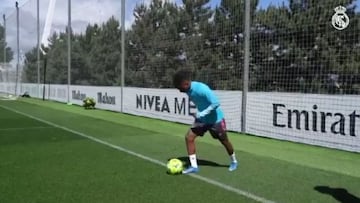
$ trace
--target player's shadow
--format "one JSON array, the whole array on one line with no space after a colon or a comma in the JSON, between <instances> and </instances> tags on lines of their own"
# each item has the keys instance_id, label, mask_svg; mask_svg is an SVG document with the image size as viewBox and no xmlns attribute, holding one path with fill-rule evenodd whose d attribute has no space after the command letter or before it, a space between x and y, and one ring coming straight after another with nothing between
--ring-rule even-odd
<instances>
[{"instance_id":1,"label":"player's shadow","mask_svg":"<svg viewBox=\"0 0 360 203\"><path fill-rule=\"evenodd\" d=\"M332 188L328 186L315 186L314 189L319 192L325 194L331 195L333 198L342 203L360 203L360 198L348 192L346 189L342 188Z\"/></svg>"},{"instance_id":2,"label":"player's shadow","mask_svg":"<svg viewBox=\"0 0 360 203\"><path fill-rule=\"evenodd\" d=\"M229 165L220 164L212 161L200 159L197 159L197 161L198 165L203 166L221 167L229 167ZM187 163L184 165L188 166L190 165L189 160L189 158L187 157L177 157L177 159L182 160L180 161Z\"/></svg>"}]
</instances>

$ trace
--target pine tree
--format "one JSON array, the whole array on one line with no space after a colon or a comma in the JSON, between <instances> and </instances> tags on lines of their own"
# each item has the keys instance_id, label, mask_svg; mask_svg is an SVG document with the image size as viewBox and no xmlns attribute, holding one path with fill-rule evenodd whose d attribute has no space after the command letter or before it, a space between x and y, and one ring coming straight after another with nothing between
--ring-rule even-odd
<instances>
[{"instance_id":1,"label":"pine tree","mask_svg":"<svg viewBox=\"0 0 360 203\"><path fill-rule=\"evenodd\" d=\"M3 26L0 25L0 63L4 62L4 48L6 47L6 60L5 62L10 62L13 58L13 49L12 51L10 47L7 47L7 45L5 41L4 40L4 31L5 31Z\"/></svg>"}]
</instances>

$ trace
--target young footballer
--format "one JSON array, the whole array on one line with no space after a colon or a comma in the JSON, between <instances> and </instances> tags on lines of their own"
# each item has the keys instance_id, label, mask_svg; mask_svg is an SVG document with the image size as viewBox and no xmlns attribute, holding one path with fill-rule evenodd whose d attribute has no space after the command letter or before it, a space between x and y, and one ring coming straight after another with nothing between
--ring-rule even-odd
<instances>
[{"instance_id":1,"label":"young footballer","mask_svg":"<svg viewBox=\"0 0 360 203\"><path fill-rule=\"evenodd\" d=\"M229 171L233 171L237 169L238 164L233 147L227 136L226 129L226 125L223 112L220 106L219 100L212 90L204 83L196 81L191 81L191 71L179 70L173 77L173 84L179 91L187 94L192 102L194 103L197 109L196 115L194 115L195 119L194 123L187 133L186 138L185 136L187 150L191 166L183 171L183 174L194 173L198 172L199 168L197 164L195 141L196 137L204 135L208 130L212 137L219 140L226 149L231 161L229 168Z\"/></svg>"}]
</instances>

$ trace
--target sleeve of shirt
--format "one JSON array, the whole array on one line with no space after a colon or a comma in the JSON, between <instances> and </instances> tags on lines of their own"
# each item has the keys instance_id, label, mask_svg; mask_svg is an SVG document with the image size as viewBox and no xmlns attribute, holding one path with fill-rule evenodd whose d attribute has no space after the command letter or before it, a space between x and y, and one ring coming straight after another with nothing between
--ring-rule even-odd
<instances>
[{"instance_id":1,"label":"sleeve of shirt","mask_svg":"<svg viewBox=\"0 0 360 203\"><path fill-rule=\"evenodd\" d=\"M209 114L214 110L220 106L220 104L216 96L212 90L209 87L205 86L202 90L203 94L202 94L210 104L208 107L199 113L199 117L204 117Z\"/></svg>"}]
</instances>

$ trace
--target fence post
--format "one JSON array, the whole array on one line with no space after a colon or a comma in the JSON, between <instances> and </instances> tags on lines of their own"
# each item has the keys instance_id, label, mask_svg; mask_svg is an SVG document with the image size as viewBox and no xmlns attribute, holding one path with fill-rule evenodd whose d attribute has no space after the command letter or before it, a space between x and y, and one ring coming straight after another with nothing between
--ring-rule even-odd
<instances>
[{"instance_id":1,"label":"fence post","mask_svg":"<svg viewBox=\"0 0 360 203\"><path fill-rule=\"evenodd\" d=\"M4 62L3 60L4 64L4 68L8 69L6 68L8 68L6 63L7 59L6 50L6 17L4 13L3 15L4 34L3 38L4 40L4 56L3 54L4 60L3 58ZM5 75L7 83L8 83L9 77L8 72L10 71L6 70L5 73L6 71L6 75ZM7 88L8 84L6 84L6 90L7 92Z\"/></svg>"},{"instance_id":2,"label":"fence post","mask_svg":"<svg viewBox=\"0 0 360 203\"><path fill-rule=\"evenodd\" d=\"M37 97L40 98L40 19L39 19L40 17L39 0L37 0L37 90L38 88L37 93L38 91Z\"/></svg>"},{"instance_id":3,"label":"fence post","mask_svg":"<svg viewBox=\"0 0 360 203\"><path fill-rule=\"evenodd\" d=\"M20 56L19 39L19 11L18 2L15 3L16 7L16 13L17 29L17 58L16 71L15 92L15 96L17 96L18 83L19 79L18 76L19 78L19 70Z\"/></svg>"},{"instance_id":4,"label":"fence post","mask_svg":"<svg viewBox=\"0 0 360 203\"><path fill-rule=\"evenodd\" d=\"M245 21L244 26L245 24L244 32L245 30L245 36L244 59L243 80L242 101L241 124L241 131L242 133L246 133L246 118L247 98L249 79L249 73L250 53L250 0L245 0Z\"/></svg>"},{"instance_id":5,"label":"fence post","mask_svg":"<svg viewBox=\"0 0 360 203\"><path fill-rule=\"evenodd\" d=\"M71 0L68 0L68 29L67 27L68 33L68 79L67 77L68 82L67 87L67 94L68 92L67 98L67 102L69 105L70 101L70 94L71 76L71 31Z\"/></svg>"},{"instance_id":6,"label":"fence post","mask_svg":"<svg viewBox=\"0 0 360 203\"><path fill-rule=\"evenodd\" d=\"M125 76L125 0L121 0L121 112L123 112L123 104L124 98L123 100L124 94Z\"/></svg>"},{"instance_id":7,"label":"fence post","mask_svg":"<svg viewBox=\"0 0 360 203\"><path fill-rule=\"evenodd\" d=\"M4 51L3 58L4 66L6 63L6 19L5 14L3 14L3 18L4 32L4 37L3 35L4 43Z\"/></svg>"}]
</instances>

